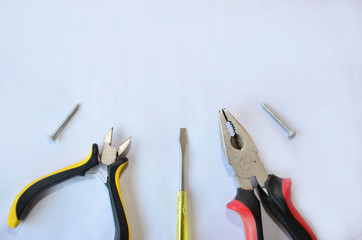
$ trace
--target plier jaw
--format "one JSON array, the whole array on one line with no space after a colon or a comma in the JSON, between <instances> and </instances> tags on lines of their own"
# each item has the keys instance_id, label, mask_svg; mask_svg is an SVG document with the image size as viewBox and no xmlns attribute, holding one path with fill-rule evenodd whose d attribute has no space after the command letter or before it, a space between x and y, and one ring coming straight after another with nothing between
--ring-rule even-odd
<instances>
[{"instance_id":1,"label":"plier jaw","mask_svg":"<svg viewBox=\"0 0 362 240\"><path fill-rule=\"evenodd\" d=\"M113 132L113 128L111 128L106 134L104 140L104 142L100 159L101 162L106 165L110 165L111 164L119 159L123 158L127 153L128 152L131 141L131 137L130 137L122 144L117 148L111 145L112 141Z\"/></svg>"},{"instance_id":2,"label":"plier jaw","mask_svg":"<svg viewBox=\"0 0 362 240\"><path fill-rule=\"evenodd\" d=\"M250 178L256 177L258 184L263 188L268 177L268 175L258 155L258 150L252 139L247 132L228 110L223 109L219 111L219 118L223 149L225 156L234 171L236 179L240 188L247 190L253 189Z\"/></svg>"}]
</instances>

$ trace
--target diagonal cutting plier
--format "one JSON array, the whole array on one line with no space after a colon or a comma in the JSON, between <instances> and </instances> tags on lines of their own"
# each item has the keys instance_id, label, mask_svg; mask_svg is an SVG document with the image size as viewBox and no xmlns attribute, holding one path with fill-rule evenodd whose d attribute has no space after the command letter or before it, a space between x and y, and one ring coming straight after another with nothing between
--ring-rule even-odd
<instances>
[{"instance_id":1,"label":"diagonal cutting plier","mask_svg":"<svg viewBox=\"0 0 362 240\"><path fill-rule=\"evenodd\" d=\"M129 148L131 141L131 136L118 148L111 146L113 132L113 128L107 132L105 137L102 152L100 156L99 155L98 145L94 143L90 153L84 160L49 174L30 183L22 189L15 199L11 207L8 219L8 225L13 228L17 227L20 221L24 219L32 203L39 195L41 193L52 186L76 176L84 176L87 171L96 166L100 162L107 165L107 178L106 185L109 192L115 224L115 240L126 240L130 239L130 232L126 214L124 208L120 185L120 176L129 160L125 157Z\"/></svg>"},{"instance_id":2,"label":"diagonal cutting plier","mask_svg":"<svg viewBox=\"0 0 362 240\"><path fill-rule=\"evenodd\" d=\"M259 240L263 239L263 234L260 207L260 203L254 193L254 188L249 179L255 178L257 183L255 188L259 194L260 199L266 209L284 228L294 240L317 239L311 228L295 208L292 202L290 193L291 183L291 179L283 179L271 174L267 173L258 155L258 150L252 139L247 132L242 126L226 109L219 110L219 116L222 144L225 156L234 171L236 180L239 186L236 196L226 207L237 212L242 219L247 240Z\"/></svg>"}]
</instances>

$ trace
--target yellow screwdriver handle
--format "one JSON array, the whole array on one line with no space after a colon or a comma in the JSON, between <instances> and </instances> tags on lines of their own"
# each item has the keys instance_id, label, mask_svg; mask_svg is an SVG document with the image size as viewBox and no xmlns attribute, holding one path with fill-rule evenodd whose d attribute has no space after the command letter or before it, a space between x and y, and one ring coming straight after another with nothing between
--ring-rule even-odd
<instances>
[{"instance_id":1,"label":"yellow screwdriver handle","mask_svg":"<svg viewBox=\"0 0 362 240\"><path fill-rule=\"evenodd\" d=\"M187 240L187 216L186 197L186 191L178 191L177 196L177 235L176 239L179 240Z\"/></svg>"}]
</instances>

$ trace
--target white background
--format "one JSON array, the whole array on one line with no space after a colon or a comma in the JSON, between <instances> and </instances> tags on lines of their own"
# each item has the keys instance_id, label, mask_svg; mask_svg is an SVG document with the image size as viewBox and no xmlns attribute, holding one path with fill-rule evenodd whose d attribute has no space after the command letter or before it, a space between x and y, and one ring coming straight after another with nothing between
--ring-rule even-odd
<instances>
[{"instance_id":1,"label":"white background","mask_svg":"<svg viewBox=\"0 0 362 240\"><path fill-rule=\"evenodd\" d=\"M178 188L178 135L180 126L188 129L186 188L188 192L188 239L244 239L241 217L224 206L235 197L236 186L231 169L222 153L218 121L218 110L225 107L240 121L254 139L266 169L279 177L292 177L292 198L296 207L306 219L319 239L362 239L362 184L362 107L362 1L253 1L236 0L74 1L1 1L0 6L0 134L1 138L0 209L0 239L114 239L114 226L108 193L99 173L71 179L45 192L20 226L12 230L6 223L9 209L18 192L28 183L51 172L82 160L88 155L92 143L98 143L101 149L104 135L113 126L115 131L113 141L116 147L132 134L132 145L129 155L129 166L121 177L121 186L133 239L174 239L176 234L176 196ZM259 107L261 100L268 104L298 132L290 142L283 132ZM78 101L82 106L53 146L46 138ZM289 239L263 210L263 226L266 239Z\"/></svg>"}]
</instances>

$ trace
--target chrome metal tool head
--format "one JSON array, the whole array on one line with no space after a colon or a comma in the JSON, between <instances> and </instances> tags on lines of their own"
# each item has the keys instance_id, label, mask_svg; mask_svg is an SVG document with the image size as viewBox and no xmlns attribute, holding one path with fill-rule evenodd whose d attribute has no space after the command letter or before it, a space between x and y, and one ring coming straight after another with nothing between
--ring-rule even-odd
<instances>
[{"instance_id":1,"label":"chrome metal tool head","mask_svg":"<svg viewBox=\"0 0 362 240\"><path fill-rule=\"evenodd\" d=\"M128 138L124 143L120 145L118 149L116 147L111 146L112 141L113 129L112 127L107 133L105 137L100 160L103 164L108 165L109 165L116 161L117 158L120 158L125 156L131 142L131 137Z\"/></svg>"},{"instance_id":2,"label":"chrome metal tool head","mask_svg":"<svg viewBox=\"0 0 362 240\"><path fill-rule=\"evenodd\" d=\"M268 175L258 155L258 150L251 137L247 132L228 110L222 108L219 112L220 129L221 133L223 150L226 158L233 169L237 181L240 188L249 190L253 189L249 178L255 177L261 187L263 188L268 177Z\"/></svg>"}]
</instances>

